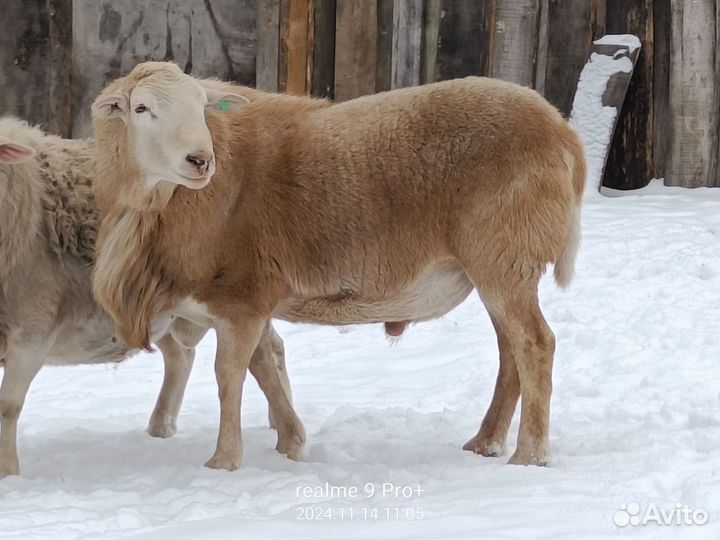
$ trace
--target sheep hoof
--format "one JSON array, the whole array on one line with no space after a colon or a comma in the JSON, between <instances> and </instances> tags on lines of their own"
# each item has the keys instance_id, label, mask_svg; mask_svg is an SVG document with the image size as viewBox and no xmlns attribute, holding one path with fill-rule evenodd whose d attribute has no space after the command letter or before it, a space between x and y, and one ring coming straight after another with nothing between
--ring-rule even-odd
<instances>
[{"instance_id":1,"label":"sheep hoof","mask_svg":"<svg viewBox=\"0 0 720 540\"><path fill-rule=\"evenodd\" d=\"M305 440L304 436L295 435L289 438L285 438L282 442L279 439L276 449L279 453L287 455L288 458L294 461L298 461L302 460Z\"/></svg>"},{"instance_id":2,"label":"sheep hoof","mask_svg":"<svg viewBox=\"0 0 720 540\"><path fill-rule=\"evenodd\" d=\"M508 464L517 465L533 465L543 467L547 467L548 463L547 457L544 453L540 454L530 453L522 453L516 450L512 457L509 459Z\"/></svg>"},{"instance_id":3,"label":"sheep hoof","mask_svg":"<svg viewBox=\"0 0 720 540\"><path fill-rule=\"evenodd\" d=\"M8 476L15 475L19 475L20 471L19 467L19 463L17 459L9 459L0 461L0 478L4 478Z\"/></svg>"},{"instance_id":4,"label":"sheep hoof","mask_svg":"<svg viewBox=\"0 0 720 540\"><path fill-rule=\"evenodd\" d=\"M303 450L306 439L306 434L302 422L290 423L289 429L278 430L278 442L275 450L282 454L286 454L289 459L299 462L302 458Z\"/></svg>"},{"instance_id":5,"label":"sheep hoof","mask_svg":"<svg viewBox=\"0 0 720 540\"><path fill-rule=\"evenodd\" d=\"M486 457L498 457L504 453L504 444L493 441L484 437L476 436L463 445L463 450L470 451Z\"/></svg>"},{"instance_id":6,"label":"sheep hoof","mask_svg":"<svg viewBox=\"0 0 720 540\"><path fill-rule=\"evenodd\" d=\"M241 455L232 456L230 455L225 455L216 453L212 458L205 463L205 466L212 469L223 469L228 471L232 471L236 470L240 467L242 459Z\"/></svg>"},{"instance_id":7,"label":"sheep hoof","mask_svg":"<svg viewBox=\"0 0 720 540\"><path fill-rule=\"evenodd\" d=\"M152 437L163 438L168 438L176 434L177 428L175 419L168 418L160 419L151 418L148 427L148 432Z\"/></svg>"}]
</instances>

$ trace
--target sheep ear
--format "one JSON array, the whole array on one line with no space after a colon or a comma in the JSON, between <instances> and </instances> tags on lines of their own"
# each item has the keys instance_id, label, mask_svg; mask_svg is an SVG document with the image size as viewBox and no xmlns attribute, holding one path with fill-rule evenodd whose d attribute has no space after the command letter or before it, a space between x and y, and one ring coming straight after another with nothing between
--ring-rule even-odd
<instances>
[{"instance_id":1,"label":"sheep ear","mask_svg":"<svg viewBox=\"0 0 720 540\"><path fill-rule=\"evenodd\" d=\"M111 94L99 96L92 104L92 117L98 119L106 119L119 118L125 121L128 115L129 107L129 96L123 92L119 91Z\"/></svg>"},{"instance_id":2,"label":"sheep ear","mask_svg":"<svg viewBox=\"0 0 720 540\"><path fill-rule=\"evenodd\" d=\"M11 141L11 140L0 137L0 163L5 164L19 164L32 159L36 154L35 150L27 146Z\"/></svg>"},{"instance_id":3,"label":"sheep ear","mask_svg":"<svg viewBox=\"0 0 720 540\"><path fill-rule=\"evenodd\" d=\"M225 112L247 105L250 101L246 98L238 94L232 94L212 89L206 88L208 102L206 105L206 110L219 110Z\"/></svg>"}]
</instances>

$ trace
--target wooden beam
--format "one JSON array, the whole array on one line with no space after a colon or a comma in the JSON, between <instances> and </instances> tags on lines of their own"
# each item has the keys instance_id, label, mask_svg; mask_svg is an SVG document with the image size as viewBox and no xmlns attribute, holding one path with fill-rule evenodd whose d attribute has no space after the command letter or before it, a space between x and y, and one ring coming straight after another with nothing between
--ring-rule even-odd
<instances>
[{"instance_id":1,"label":"wooden beam","mask_svg":"<svg viewBox=\"0 0 720 540\"><path fill-rule=\"evenodd\" d=\"M639 40L633 36L621 36L607 35L595 42L578 86L572 116L572 123L587 131L589 129L594 135L586 140L587 150L590 157L588 175L598 183L588 189L599 190L606 165L610 147L624 101L641 48ZM598 99L597 90L605 86L601 99ZM615 109L611 115L607 113L608 108Z\"/></svg>"},{"instance_id":2,"label":"wooden beam","mask_svg":"<svg viewBox=\"0 0 720 540\"><path fill-rule=\"evenodd\" d=\"M460 2L453 0L442 0L442 9L444 13L440 23L440 32L437 56L437 67L440 80L444 80L472 75L486 75L490 73L491 56L495 31L495 0L483 0Z\"/></svg>"},{"instance_id":3,"label":"wooden beam","mask_svg":"<svg viewBox=\"0 0 720 540\"><path fill-rule=\"evenodd\" d=\"M392 86L393 52L393 24L394 0L377 0L377 48L376 55L377 59L376 66L376 78L375 91L380 92L390 90Z\"/></svg>"},{"instance_id":4,"label":"wooden beam","mask_svg":"<svg viewBox=\"0 0 720 540\"><path fill-rule=\"evenodd\" d=\"M671 4L670 68L669 101L672 125L670 147L667 157L665 183L669 185L694 187L719 185L718 170L718 149L720 82L716 57L719 45L717 36L719 32L716 0L677 0Z\"/></svg>"},{"instance_id":5,"label":"wooden beam","mask_svg":"<svg viewBox=\"0 0 720 540\"><path fill-rule=\"evenodd\" d=\"M425 84L437 81L437 58L440 23L442 12L442 0L426 0L425 11L424 29L422 39L422 46L423 52L421 66L421 82Z\"/></svg>"},{"instance_id":6,"label":"wooden beam","mask_svg":"<svg viewBox=\"0 0 720 540\"><path fill-rule=\"evenodd\" d=\"M290 7L287 40L287 74L286 91L291 94L302 95L309 93L310 87L308 75L311 71L312 53L311 47L312 43L311 22L314 18L314 8L312 0L290 0Z\"/></svg>"},{"instance_id":7,"label":"wooden beam","mask_svg":"<svg viewBox=\"0 0 720 540\"><path fill-rule=\"evenodd\" d=\"M495 37L492 58L491 76L513 82L524 86L533 87L535 83L535 67L538 55L540 12L540 0L496 0Z\"/></svg>"},{"instance_id":8,"label":"wooden beam","mask_svg":"<svg viewBox=\"0 0 720 540\"><path fill-rule=\"evenodd\" d=\"M547 68L548 44L549 39L548 34L549 4L549 0L539 0L539 7L538 30L538 41L537 56L535 68L535 74L534 87L541 95L545 95L545 80Z\"/></svg>"},{"instance_id":9,"label":"wooden beam","mask_svg":"<svg viewBox=\"0 0 720 540\"><path fill-rule=\"evenodd\" d=\"M73 4L72 0L48 0L49 32L48 115L48 131L63 137L68 138L72 136L73 121L72 68L72 32Z\"/></svg>"},{"instance_id":10,"label":"wooden beam","mask_svg":"<svg viewBox=\"0 0 720 540\"><path fill-rule=\"evenodd\" d=\"M291 0L279 0L279 39L278 70L278 92L285 92L287 89L288 61L288 44L290 25L290 14Z\"/></svg>"},{"instance_id":11,"label":"wooden beam","mask_svg":"<svg viewBox=\"0 0 720 540\"><path fill-rule=\"evenodd\" d=\"M423 0L394 0L393 19L392 52L392 77L391 88L397 88L415 86L420 83L421 44L423 22Z\"/></svg>"},{"instance_id":12,"label":"wooden beam","mask_svg":"<svg viewBox=\"0 0 720 540\"><path fill-rule=\"evenodd\" d=\"M591 49L596 23L596 0L550 0L548 8L548 46L544 87L544 96L564 114L569 115L580 73Z\"/></svg>"},{"instance_id":13,"label":"wooden beam","mask_svg":"<svg viewBox=\"0 0 720 540\"><path fill-rule=\"evenodd\" d=\"M312 96L333 98L334 94L335 35L336 5L336 0L315 0L314 17L314 43L311 88Z\"/></svg>"},{"instance_id":14,"label":"wooden beam","mask_svg":"<svg viewBox=\"0 0 720 540\"><path fill-rule=\"evenodd\" d=\"M642 47L619 119L610 150L603 179L603 185L616 189L634 189L646 186L654 175L652 139L653 133L653 0L607 0L607 32L613 34L633 34L641 40Z\"/></svg>"},{"instance_id":15,"label":"wooden beam","mask_svg":"<svg viewBox=\"0 0 720 540\"><path fill-rule=\"evenodd\" d=\"M672 121L669 102L670 66L671 0L655 0L653 12L653 32L654 38L653 49L653 124L652 133L653 169L655 177L662 178L667 177L666 166L668 161L666 157L670 151L670 134L672 127Z\"/></svg>"},{"instance_id":16,"label":"wooden beam","mask_svg":"<svg viewBox=\"0 0 720 540\"><path fill-rule=\"evenodd\" d=\"M257 31L256 74L256 87L264 91L277 92L278 88L279 55L280 37L279 31L280 25L280 0L262 0L257 2L257 21L256 25Z\"/></svg>"},{"instance_id":17,"label":"wooden beam","mask_svg":"<svg viewBox=\"0 0 720 540\"><path fill-rule=\"evenodd\" d=\"M46 2L28 2L24 0L3 0L2 5L2 17L0 17L0 114L12 114L24 119L33 124L46 124L48 117L48 16Z\"/></svg>"},{"instance_id":18,"label":"wooden beam","mask_svg":"<svg viewBox=\"0 0 720 540\"><path fill-rule=\"evenodd\" d=\"M335 99L341 101L375 92L376 84L377 33L378 24L377 4L371 1L343 0L337 0L336 27L335 82Z\"/></svg>"}]
</instances>

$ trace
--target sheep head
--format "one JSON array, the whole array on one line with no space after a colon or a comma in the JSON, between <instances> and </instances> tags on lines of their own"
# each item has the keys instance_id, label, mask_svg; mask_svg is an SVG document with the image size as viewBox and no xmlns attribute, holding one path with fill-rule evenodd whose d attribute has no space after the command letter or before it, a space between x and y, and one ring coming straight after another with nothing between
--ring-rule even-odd
<instances>
[{"instance_id":1,"label":"sheep head","mask_svg":"<svg viewBox=\"0 0 720 540\"><path fill-rule=\"evenodd\" d=\"M108 195L116 198L123 193L130 199L146 197L158 187L164 186L173 189L179 185L192 189L201 189L210 183L216 167L212 139L204 116L207 109L226 110L247 102L246 98L203 86L173 63L163 62L146 62L137 65L128 75L115 81L105 88L92 105L92 115L99 147L99 161L107 166L123 169L116 180L123 185L99 186L110 191Z\"/></svg>"}]
</instances>

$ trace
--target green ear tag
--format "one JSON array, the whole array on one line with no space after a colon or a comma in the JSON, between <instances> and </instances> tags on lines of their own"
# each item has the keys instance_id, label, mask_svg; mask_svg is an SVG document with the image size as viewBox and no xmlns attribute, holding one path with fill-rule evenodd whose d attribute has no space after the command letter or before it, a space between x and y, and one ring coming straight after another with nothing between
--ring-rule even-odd
<instances>
[{"instance_id":1,"label":"green ear tag","mask_svg":"<svg viewBox=\"0 0 720 540\"><path fill-rule=\"evenodd\" d=\"M225 112L229 111L229 103L225 100L220 100L219 103L219 107L221 111Z\"/></svg>"}]
</instances>

